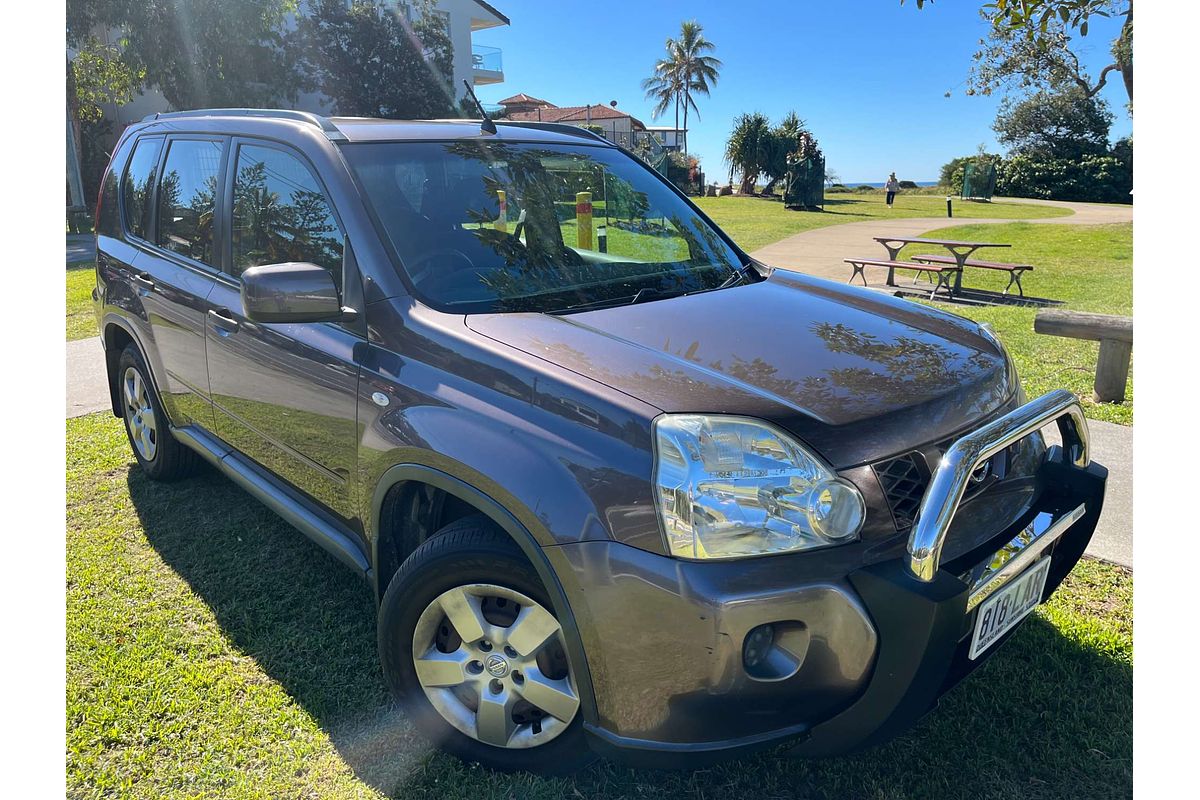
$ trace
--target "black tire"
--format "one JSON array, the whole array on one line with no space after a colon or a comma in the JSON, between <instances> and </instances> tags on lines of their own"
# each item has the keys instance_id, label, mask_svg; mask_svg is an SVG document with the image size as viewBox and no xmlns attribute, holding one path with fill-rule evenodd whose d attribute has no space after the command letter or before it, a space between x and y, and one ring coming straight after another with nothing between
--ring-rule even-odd
<instances>
[{"instance_id":1,"label":"black tire","mask_svg":"<svg viewBox=\"0 0 1200 800\"><path fill-rule=\"evenodd\" d=\"M131 449L139 465L150 479L160 482L171 482L190 476L196 472L201 460L196 452L178 442L171 434L169 424L156 388L139 349L132 343L125 347L119 359L115 378L123 413L122 417ZM146 396L153 411L155 421L154 452L148 459L139 449L134 437L131 414L124 388L124 378L130 369L136 370L144 384Z\"/></svg>"},{"instance_id":2,"label":"black tire","mask_svg":"<svg viewBox=\"0 0 1200 800\"><path fill-rule=\"evenodd\" d=\"M549 610L553 609L537 574L510 537L482 515L474 515L451 523L425 542L408 557L391 580L379 610L378 642L384 675L394 695L419 730L442 749L460 759L503 772L525 771L546 775L568 774L590 763L596 757L585 741L581 709L563 732L543 745L521 749L492 746L462 733L446 721L432 705L417 678L413 654L414 629L423 610L446 590L473 583L490 583L520 592Z\"/></svg>"}]
</instances>

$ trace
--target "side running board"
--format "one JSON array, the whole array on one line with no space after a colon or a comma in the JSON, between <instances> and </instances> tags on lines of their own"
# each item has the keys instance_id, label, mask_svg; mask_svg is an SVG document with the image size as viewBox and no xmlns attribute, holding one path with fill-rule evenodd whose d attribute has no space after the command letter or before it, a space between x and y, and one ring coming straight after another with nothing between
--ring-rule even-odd
<instances>
[{"instance_id":1,"label":"side running board","mask_svg":"<svg viewBox=\"0 0 1200 800\"><path fill-rule=\"evenodd\" d=\"M183 444L196 451L226 476L335 557L367 578L371 572L369 563L352 534L317 508L310 502L263 470L254 463L204 431L193 426L172 428L173 435Z\"/></svg>"}]
</instances>

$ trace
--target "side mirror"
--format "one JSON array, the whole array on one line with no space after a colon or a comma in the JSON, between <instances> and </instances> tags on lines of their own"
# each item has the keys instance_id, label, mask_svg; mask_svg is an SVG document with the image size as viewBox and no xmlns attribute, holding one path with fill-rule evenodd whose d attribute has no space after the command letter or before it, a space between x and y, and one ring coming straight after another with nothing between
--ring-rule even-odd
<instances>
[{"instance_id":1,"label":"side mirror","mask_svg":"<svg viewBox=\"0 0 1200 800\"><path fill-rule=\"evenodd\" d=\"M353 312L342 307L333 278L329 271L315 264L299 262L288 262L276 264L255 266L244 271L241 276L241 295L246 317L252 321L262 323L301 323L346 320Z\"/></svg>"}]
</instances>

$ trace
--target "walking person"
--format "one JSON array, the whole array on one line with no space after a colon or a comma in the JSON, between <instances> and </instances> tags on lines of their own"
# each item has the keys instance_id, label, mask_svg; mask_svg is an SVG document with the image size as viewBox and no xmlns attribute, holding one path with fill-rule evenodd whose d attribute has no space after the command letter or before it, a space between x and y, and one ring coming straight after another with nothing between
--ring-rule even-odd
<instances>
[{"instance_id":1,"label":"walking person","mask_svg":"<svg viewBox=\"0 0 1200 800\"><path fill-rule=\"evenodd\" d=\"M892 172L885 184L887 208L891 209L896 195L900 188L899 183L894 172Z\"/></svg>"}]
</instances>

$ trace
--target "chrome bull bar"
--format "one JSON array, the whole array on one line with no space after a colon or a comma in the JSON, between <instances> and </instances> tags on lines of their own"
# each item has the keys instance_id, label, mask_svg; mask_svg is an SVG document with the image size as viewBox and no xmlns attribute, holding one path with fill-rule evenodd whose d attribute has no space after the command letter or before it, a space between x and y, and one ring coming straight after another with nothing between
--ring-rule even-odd
<instances>
[{"instance_id":1,"label":"chrome bull bar","mask_svg":"<svg viewBox=\"0 0 1200 800\"><path fill-rule=\"evenodd\" d=\"M941 553L951 524L973 472L979 465L1026 436L1053 422L1057 422L1062 438L1065 458L1077 467L1086 468L1090 462L1087 424L1077 397L1070 391L1059 389L1037 398L954 442L941 459L922 500L908 541L909 569L917 579L926 582L933 580L939 568Z\"/></svg>"}]
</instances>

